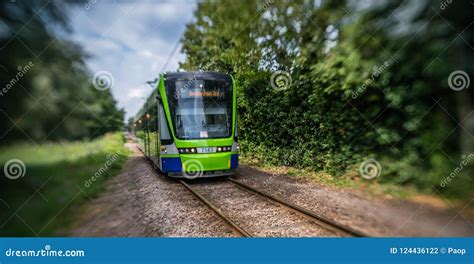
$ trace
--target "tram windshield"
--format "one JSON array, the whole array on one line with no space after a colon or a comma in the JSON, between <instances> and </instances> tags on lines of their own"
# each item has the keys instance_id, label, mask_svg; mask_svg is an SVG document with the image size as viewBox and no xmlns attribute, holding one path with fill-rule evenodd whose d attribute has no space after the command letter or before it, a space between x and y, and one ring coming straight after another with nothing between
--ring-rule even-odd
<instances>
[{"instance_id":1,"label":"tram windshield","mask_svg":"<svg viewBox=\"0 0 474 264\"><path fill-rule=\"evenodd\" d=\"M231 136L232 125L232 84L230 81L216 80L198 80L192 79L190 80L178 80L168 82L166 86L171 115L176 137L180 139L203 139L226 138Z\"/></svg>"}]
</instances>

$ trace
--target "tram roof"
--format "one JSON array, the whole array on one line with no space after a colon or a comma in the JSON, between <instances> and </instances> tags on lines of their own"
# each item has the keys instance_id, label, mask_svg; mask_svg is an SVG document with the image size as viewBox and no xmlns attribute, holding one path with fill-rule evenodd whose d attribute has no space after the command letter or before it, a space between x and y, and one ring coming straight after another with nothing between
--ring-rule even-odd
<instances>
[{"instance_id":1,"label":"tram roof","mask_svg":"<svg viewBox=\"0 0 474 264\"><path fill-rule=\"evenodd\" d=\"M166 73L165 76L166 80L171 80L188 79L186 80L192 79L196 79L217 80L231 80L231 79L230 75L224 73L212 72L198 71L194 71L196 72L178 72Z\"/></svg>"}]
</instances>

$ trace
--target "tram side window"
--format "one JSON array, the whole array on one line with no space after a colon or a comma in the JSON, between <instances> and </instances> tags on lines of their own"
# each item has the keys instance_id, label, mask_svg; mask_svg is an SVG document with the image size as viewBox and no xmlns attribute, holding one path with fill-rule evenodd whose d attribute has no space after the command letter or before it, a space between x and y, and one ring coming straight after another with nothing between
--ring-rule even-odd
<instances>
[{"instance_id":1,"label":"tram side window","mask_svg":"<svg viewBox=\"0 0 474 264\"><path fill-rule=\"evenodd\" d=\"M148 116L148 128L150 133L156 133L158 128L157 123L156 112L154 111L151 112L153 113L149 113Z\"/></svg>"},{"instance_id":2,"label":"tram side window","mask_svg":"<svg viewBox=\"0 0 474 264\"><path fill-rule=\"evenodd\" d=\"M148 143L148 147L150 155L151 160L152 159L156 158L159 153L158 148L159 150L158 129L156 110L156 107L151 106L153 107L150 107L146 115L148 126L148 139L147 137Z\"/></svg>"},{"instance_id":3,"label":"tram side window","mask_svg":"<svg viewBox=\"0 0 474 264\"><path fill-rule=\"evenodd\" d=\"M160 131L161 139L163 144L171 143L171 137L169 131L168 125L166 119L164 110L162 104L159 104L159 113Z\"/></svg>"},{"instance_id":4,"label":"tram side window","mask_svg":"<svg viewBox=\"0 0 474 264\"><path fill-rule=\"evenodd\" d=\"M159 123L159 118L157 106L155 105L153 108L152 113L153 111L152 117L153 115L153 122L154 128L153 132L154 130L158 135L160 131L159 130L158 121Z\"/></svg>"},{"instance_id":5,"label":"tram side window","mask_svg":"<svg viewBox=\"0 0 474 264\"><path fill-rule=\"evenodd\" d=\"M145 127L145 123L143 119L144 118L141 118L137 120L135 124L136 124L136 134L137 140L142 149L146 148L145 147L145 141L146 137L145 132L146 132Z\"/></svg>"}]
</instances>

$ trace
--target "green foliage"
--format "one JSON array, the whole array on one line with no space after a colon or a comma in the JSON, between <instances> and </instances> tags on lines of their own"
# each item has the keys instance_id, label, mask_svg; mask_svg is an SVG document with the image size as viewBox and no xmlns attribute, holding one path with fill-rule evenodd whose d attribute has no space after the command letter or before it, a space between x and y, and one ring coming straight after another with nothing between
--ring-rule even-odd
<instances>
[{"instance_id":1,"label":"green foliage","mask_svg":"<svg viewBox=\"0 0 474 264\"><path fill-rule=\"evenodd\" d=\"M58 230L66 227L76 216L75 212L81 203L93 197L103 189L103 182L108 178L118 174L129 154L129 150L124 147L124 138L121 133L109 134L90 142L47 143L38 148L29 144L19 144L0 148L0 162L2 169L6 162L12 159L20 159L25 164L26 172L24 176L15 180L10 180L2 174L0 178L1 205L0 223L6 225L1 230L0 236L48 236L57 235ZM103 168L104 173L97 173ZM94 181L90 180L96 176ZM108 160L110 165L106 165Z\"/></svg>"},{"instance_id":2,"label":"green foliage","mask_svg":"<svg viewBox=\"0 0 474 264\"><path fill-rule=\"evenodd\" d=\"M474 131L472 111L472 89L455 92L448 87L447 78L452 71L462 69L474 77L474 65L465 62L474 55L469 49L468 43L474 43L474 33L465 31L470 22L466 19L474 6L464 3L453 3L440 15L436 14L439 4L428 1L405 2L397 1L370 6L342 1L323 1L320 6L308 1L234 1L224 4L214 1L205 1L199 4L195 15L196 21L188 25L183 42L183 50L188 59L180 66L187 70L210 70L227 72L233 75L239 84L238 99L240 141L243 153L273 164L307 167L340 175L350 166L370 156L380 161L384 172L378 180L400 184L411 184L430 193L436 189L445 194L465 198L473 192L469 177L458 177L455 183L440 189L439 184L459 162L461 153L474 153ZM288 71L292 78L292 86L279 92L271 86L271 77L278 70ZM459 49L445 48L463 31L464 42L456 41ZM399 23L394 18L406 15L402 10L415 10ZM462 129L456 124L464 119L471 120L462 123Z\"/></svg>"},{"instance_id":3,"label":"green foliage","mask_svg":"<svg viewBox=\"0 0 474 264\"><path fill-rule=\"evenodd\" d=\"M19 1L15 3L4 1L0 5L0 22L2 29L0 35L0 111L0 129L1 145L20 140L28 140L39 142L50 140L93 138L104 134L110 131L117 131L122 129L124 115L123 110L118 109L110 91L100 91L91 86L91 74L86 67L84 60L89 57L83 49L67 39L67 32L63 34L54 33L63 30L67 30L64 4L57 2L34 1L28 2ZM42 16L37 15L37 10L41 10Z\"/></svg>"}]
</instances>

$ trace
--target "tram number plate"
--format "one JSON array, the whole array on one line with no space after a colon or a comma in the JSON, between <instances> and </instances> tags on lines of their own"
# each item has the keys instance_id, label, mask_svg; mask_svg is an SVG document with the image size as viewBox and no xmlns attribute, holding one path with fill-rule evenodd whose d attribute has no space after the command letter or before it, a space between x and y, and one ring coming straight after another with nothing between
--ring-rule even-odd
<instances>
[{"instance_id":1,"label":"tram number plate","mask_svg":"<svg viewBox=\"0 0 474 264\"><path fill-rule=\"evenodd\" d=\"M201 148L197 148L197 152L200 153L215 153L216 151L216 147L199 147Z\"/></svg>"}]
</instances>

